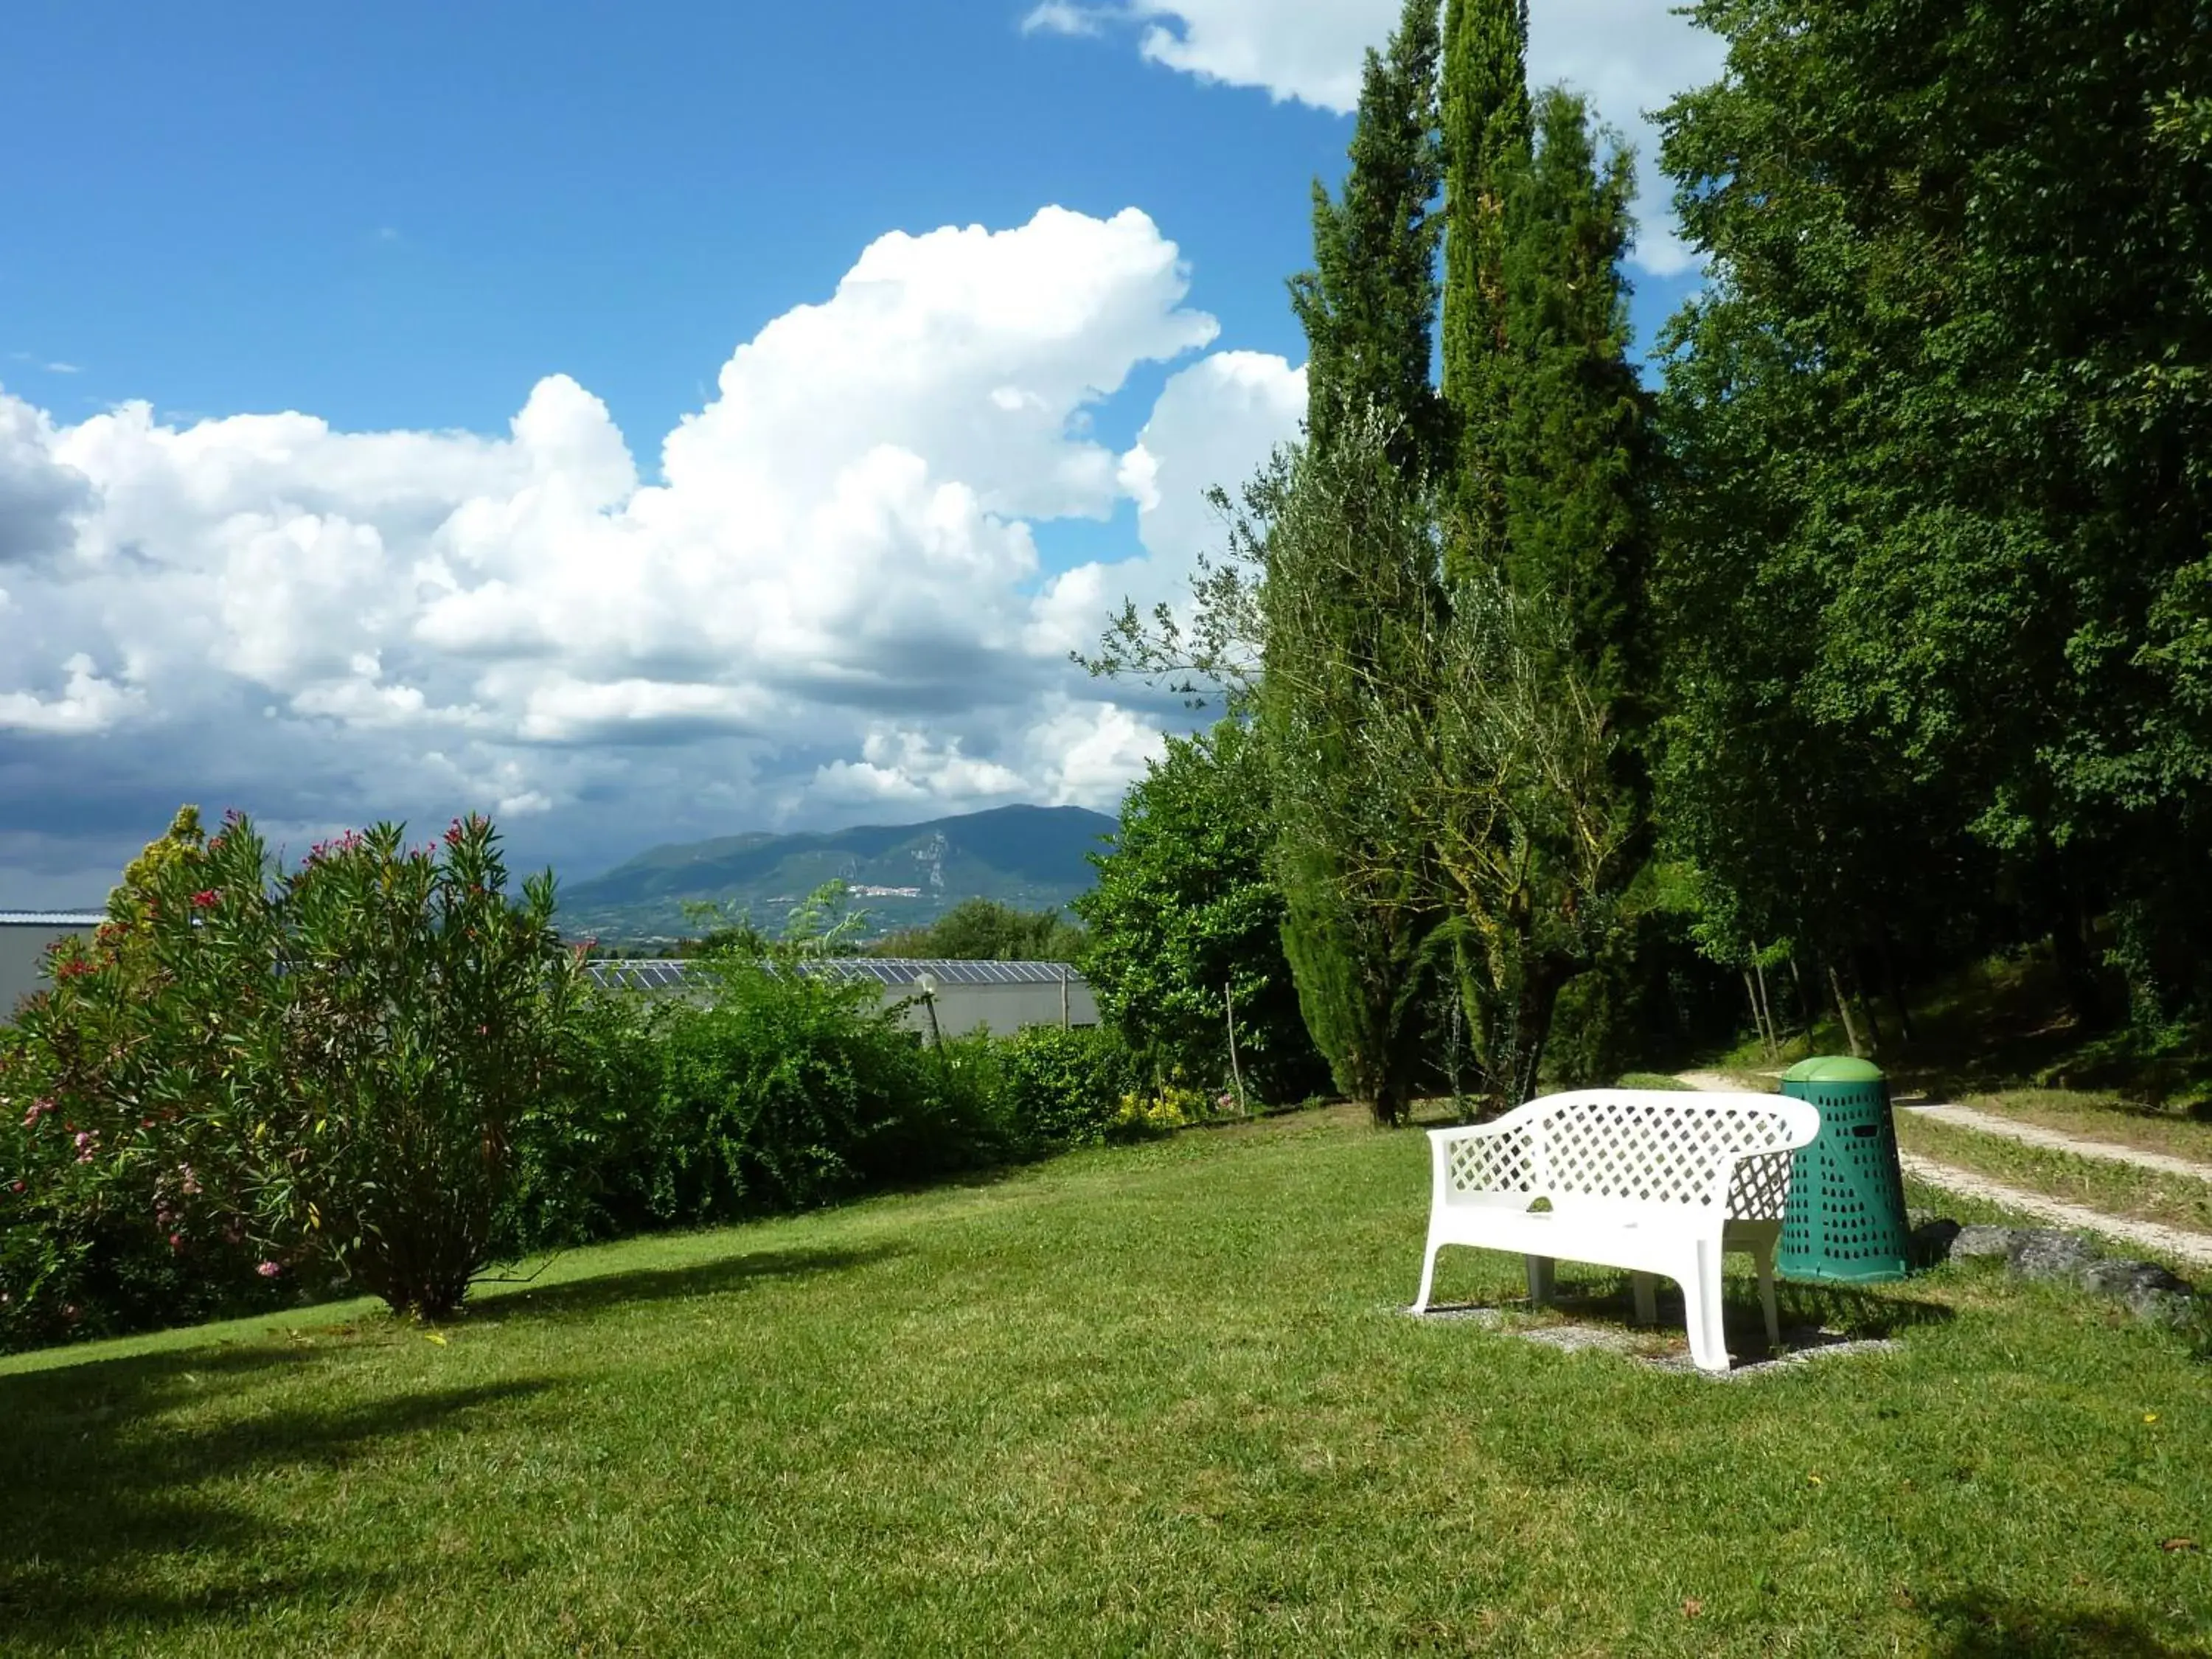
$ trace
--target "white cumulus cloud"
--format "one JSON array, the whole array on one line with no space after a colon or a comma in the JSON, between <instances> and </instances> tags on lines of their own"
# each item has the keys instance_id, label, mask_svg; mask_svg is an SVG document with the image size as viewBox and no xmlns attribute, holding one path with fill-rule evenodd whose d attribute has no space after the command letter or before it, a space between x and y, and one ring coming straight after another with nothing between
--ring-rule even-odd
<instances>
[{"instance_id":1,"label":"white cumulus cloud","mask_svg":"<svg viewBox=\"0 0 2212 1659\"><path fill-rule=\"evenodd\" d=\"M709 399L662 438L651 477L599 398L562 374L532 386L505 433L342 432L301 411L176 422L132 403L72 425L0 392L0 902L143 841L179 799L243 806L298 843L350 822L490 806L584 866L655 842L883 808L905 817L1016 799L1111 806L1172 714L1092 683L1067 662L1122 597L1176 592L1205 534L1204 489L1237 483L1297 422L1304 376L1278 358L1219 351L1175 244L1137 210L1101 218L1048 207L1022 226L887 234L865 249L832 294L777 316L732 352ZM1035 527L1054 519L1104 520L1133 497L1139 537L1124 560L1047 574ZM1178 362L1133 449L1118 453L1091 436L1088 414L1146 362Z\"/></svg>"},{"instance_id":2,"label":"white cumulus cloud","mask_svg":"<svg viewBox=\"0 0 2212 1659\"><path fill-rule=\"evenodd\" d=\"M1145 58L1209 82L1263 90L1278 101L1294 100L1337 114L1350 113L1357 106L1364 52L1382 46L1403 13L1398 0L1136 0L1088 5L1051 0L1026 15L1024 31L1097 34L1116 24L1132 29ZM1589 94L1602 118L1637 145L1639 159L1639 240L1634 262L1657 276L1677 275L1692 264L1672 218L1670 189L1656 168L1657 133L1644 115L1687 88L1717 79L1725 57L1722 44L1662 0L1530 0L1529 75L1537 87L1561 81Z\"/></svg>"}]
</instances>

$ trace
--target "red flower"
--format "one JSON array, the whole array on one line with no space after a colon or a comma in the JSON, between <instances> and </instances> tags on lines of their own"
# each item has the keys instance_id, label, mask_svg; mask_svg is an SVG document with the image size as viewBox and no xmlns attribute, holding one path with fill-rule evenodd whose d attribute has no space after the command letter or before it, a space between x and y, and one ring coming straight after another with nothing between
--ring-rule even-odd
<instances>
[{"instance_id":1,"label":"red flower","mask_svg":"<svg viewBox=\"0 0 2212 1659\"><path fill-rule=\"evenodd\" d=\"M191 898L191 905L197 909L204 909L215 907L219 902L220 893L216 890L204 890L193 894Z\"/></svg>"}]
</instances>

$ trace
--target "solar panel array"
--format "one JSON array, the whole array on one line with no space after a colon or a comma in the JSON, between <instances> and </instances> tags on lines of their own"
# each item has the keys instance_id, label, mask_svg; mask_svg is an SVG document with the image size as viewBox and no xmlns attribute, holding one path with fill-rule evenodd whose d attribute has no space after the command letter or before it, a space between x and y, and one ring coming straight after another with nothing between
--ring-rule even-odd
<instances>
[{"instance_id":1,"label":"solar panel array","mask_svg":"<svg viewBox=\"0 0 2212 1659\"><path fill-rule=\"evenodd\" d=\"M810 970L846 979L868 978L887 986L911 985L927 972L942 984L1058 984L1064 979L1072 983L1081 983L1081 977L1073 968L1057 963L854 957L826 959L810 967Z\"/></svg>"},{"instance_id":2,"label":"solar panel array","mask_svg":"<svg viewBox=\"0 0 2212 1659\"><path fill-rule=\"evenodd\" d=\"M680 960L635 960L596 959L586 963L586 975L594 983L605 988L659 991L678 990L684 984L690 964Z\"/></svg>"},{"instance_id":3,"label":"solar panel array","mask_svg":"<svg viewBox=\"0 0 2212 1659\"><path fill-rule=\"evenodd\" d=\"M855 957L836 957L807 963L804 971L844 980L870 980L891 988L911 988L925 972L942 985L1084 984L1083 976L1069 965L1054 963ZM665 991L681 989L699 965L694 961L678 959L595 959L586 964L588 975L598 985L616 988Z\"/></svg>"}]
</instances>

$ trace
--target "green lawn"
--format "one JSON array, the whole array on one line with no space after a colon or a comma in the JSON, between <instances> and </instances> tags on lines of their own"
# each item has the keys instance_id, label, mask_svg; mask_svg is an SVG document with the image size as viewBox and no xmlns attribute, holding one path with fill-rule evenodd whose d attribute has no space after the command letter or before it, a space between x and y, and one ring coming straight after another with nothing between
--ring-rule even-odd
<instances>
[{"instance_id":1,"label":"green lawn","mask_svg":"<svg viewBox=\"0 0 2212 1659\"><path fill-rule=\"evenodd\" d=\"M0 1541L0 1649L20 1653L1291 1653L2119 1655L2212 1653L2212 1377L2175 1335L2136 1327L2084 1298L1953 1267L1887 1294L1828 1299L1831 1310L1902 1345L1729 1382L1653 1372L1613 1354L1565 1355L1466 1324L1407 1319L1427 1201L1425 1144L1336 1113L1309 1114L1055 1162L1006 1179L742 1230L623 1245L565 1259L558 1282L488 1300L442 1343L372 1316L283 1333L153 1339L20 1358L0 1367L0 1443L9 1482ZM1448 1255L1445 1295L1508 1293L1517 1263ZM1739 1296L1730 1326L1748 1334L1757 1315Z\"/></svg>"}]
</instances>

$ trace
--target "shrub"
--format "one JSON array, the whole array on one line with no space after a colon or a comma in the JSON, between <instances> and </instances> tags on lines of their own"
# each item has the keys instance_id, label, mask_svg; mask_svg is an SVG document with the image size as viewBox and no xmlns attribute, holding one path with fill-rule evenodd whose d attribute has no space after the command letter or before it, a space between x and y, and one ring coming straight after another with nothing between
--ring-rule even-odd
<instances>
[{"instance_id":1,"label":"shrub","mask_svg":"<svg viewBox=\"0 0 2212 1659\"><path fill-rule=\"evenodd\" d=\"M388 824L318 848L293 872L277 872L250 823L235 816L203 844L189 833L160 860L142 860L143 878L88 945L66 941L53 962L54 990L26 1014L27 1046L64 1129L71 1123L118 1185L145 1184L187 1239L213 1229L228 1243L258 1248L257 1275L289 1282L303 1269L350 1279L401 1310L434 1317L451 1313L493 1255L522 1133L542 1102L563 1092L567 1013L580 975L553 932L550 875L527 882L521 903L510 903L495 833L481 817L454 823L440 845L407 848L400 827Z\"/></svg>"},{"instance_id":2,"label":"shrub","mask_svg":"<svg viewBox=\"0 0 2212 1659\"><path fill-rule=\"evenodd\" d=\"M1013 1129L1025 1149L1035 1152L1097 1143L1106 1139L1119 1111L1122 1097L1139 1088L1137 1060L1112 1027L1064 1028L1034 1025L999 1043L1000 1088Z\"/></svg>"},{"instance_id":3,"label":"shrub","mask_svg":"<svg viewBox=\"0 0 2212 1659\"><path fill-rule=\"evenodd\" d=\"M1164 1134L1210 1116L1207 1098L1202 1092L1176 1083L1169 1083L1152 1091L1130 1093L1122 1097L1107 1130L1111 1138L1118 1139L1149 1139Z\"/></svg>"},{"instance_id":4,"label":"shrub","mask_svg":"<svg viewBox=\"0 0 2212 1659\"><path fill-rule=\"evenodd\" d=\"M854 927L834 884L797 908L781 940L737 935L698 959L702 982L696 1000L661 1003L638 1016L642 1038L629 1050L638 1074L632 1103L623 1109L624 1152L607 1175L603 1204L618 1228L732 1219L822 1204L872 1186L905 1182L1002 1159L1016 1149L998 1097L996 1060L988 1039L959 1038L925 1049L870 981L811 974L810 964L845 950Z\"/></svg>"}]
</instances>

